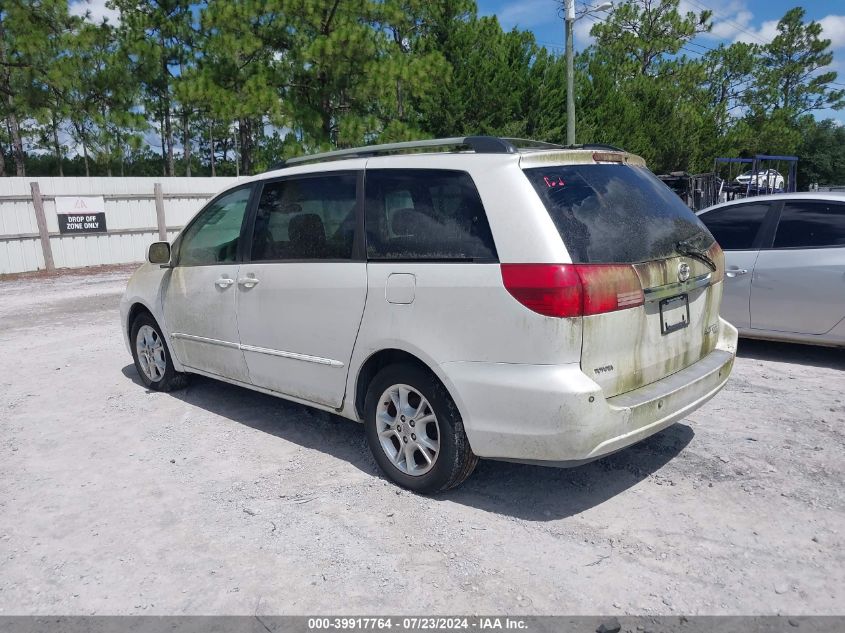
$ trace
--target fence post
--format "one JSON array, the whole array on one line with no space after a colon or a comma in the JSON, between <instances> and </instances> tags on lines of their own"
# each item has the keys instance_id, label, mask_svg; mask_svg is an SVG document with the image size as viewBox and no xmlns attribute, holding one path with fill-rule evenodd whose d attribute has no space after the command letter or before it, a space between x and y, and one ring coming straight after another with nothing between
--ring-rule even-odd
<instances>
[{"instance_id":1,"label":"fence post","mask_svg":"<svg viewBox=\"0 0 845 633\"><path fill-rule=\"evenodd\" d=\"M38 182L30 182L31 187L32 199L35 212L36 220L39 232L45 266L47 271L54 270L55 266L49 236L42 198Z\"/></svg>"},{"instance_id":2,"label":"fence post","mask_svg":"<svg viewBox=\"0 0 845 633\"><path fill-rule=\"evenodd\" d=\"M159 238L160 241L167 241L167 230L164 206L163 192L161 183L156 182L154 186L155 205Z\"/></svg>"}]
</instances>

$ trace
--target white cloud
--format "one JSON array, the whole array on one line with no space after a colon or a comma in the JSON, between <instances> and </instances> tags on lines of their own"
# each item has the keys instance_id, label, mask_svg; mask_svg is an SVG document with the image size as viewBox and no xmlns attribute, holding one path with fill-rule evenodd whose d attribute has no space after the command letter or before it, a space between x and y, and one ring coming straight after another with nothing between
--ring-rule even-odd
<instances>
[{"instance_id":1,"label":"white cloud","mask_svg":"<svg viewBox=\"0 0 845 633\"><path fill-rule=\"evenodd\" d=\"M831 39L831 50L841 49L845 49L845 15L828 15L816 21L820 23L823 29L822 34L823 39ZM779 19L768 20L762 23L758 28L748 29L754 36L741 32L736 35L733 41L754 42L760 43L760 41L769 42L778 34L777 29Z\"/></svg>"},{"instance_id":2,"label":"white cloud","mask_svg":"<svg viewBox=\"0 0 845 633\"><path fill-rule=\"evenodd\" d=\"M741 10L731 17L730 21L723 19L714 20L712 30L706 35L719 40L728 40L734 38L743 32L743 29L750 30L751 22L753 18L753 14L747 10Z\"/></svg>"},{"instance_id":3,"label":"white cloud","mask_svg":"<svg viewBox=\"0 0 845 633\"><path fill-rule=\"evenodd\" d=\"M742 32L737 33L734 41L738 42L755 43L759 44L768 43L777 35L777 26L779 19L764 21L758 28L749 28Z\"/></svg>"},{"instance_id":4,"label":"white cloud","mask_svg":"<svg viewBox=\"0 0 845 633\"><path fill-rule=\"evenodd\" d=\"M822 36L825 39L831 39L831 49L845 48L845 15L829 15L817 21L821 24L823 29Z\"/></svg>"},{"instance_id":5,"label":"white cloud","mask_svg":"<svg viewBox=\"0 0 845 633\"><path fill-rule=\"evenodd\" d=\"M86 17L92 23L99 24L107 20L109 24L116 25L120 23L120 11L106 6L106 0L71 0L69 6L69 11L71 15L82 17Z\"/></svg>"},{"instance_id":6,"label":"white cloud","mask_svg":"<svg viewBox=\"0 0 845 633\"><path fill-rule=\"evenodd\" d=\"M581 50L593 44L595 40L590 34L592 27L598 22L602 22L607 18L607 13L593 15L592 19L585 17L576 21L574 27L574 40L576 49Z\"/></svg>"},{"instance_id":7,"label":"white cloud","mask_svg":"<svg viewBox=\"0 0 845 633\"><path fill-rule=\"evenodd\" d=\"M707 8L712 11L711 19L712 27L710 32L700 35L703 39L716 40L730 40L734 38L744 30L751 30L750 26L754 16L747 6L746 0L710 0L706 2L702 0L681 0L679 9L682 14L691 12L697 15Z\"/></svg>"}]
</instances>

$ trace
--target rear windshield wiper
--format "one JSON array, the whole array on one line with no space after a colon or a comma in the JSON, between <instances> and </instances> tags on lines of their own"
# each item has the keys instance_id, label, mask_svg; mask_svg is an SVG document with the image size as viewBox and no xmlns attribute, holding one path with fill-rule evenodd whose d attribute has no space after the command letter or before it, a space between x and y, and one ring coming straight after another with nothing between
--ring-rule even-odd
<instances>
[{"instance_id":1,"label":"rear windshield wiper","mask_svg":"<svg viewBox=\"0 0 845 633\"><path fill-rule=\"evenodd\" d=\"M716 271L718 267L716 263L707 255L706 251L700 248L693 247L689 242L689 240L683 240L676 243L675 249L678 253L698 260L706 264L712 271Z\"/></svg>"}]
</instances>

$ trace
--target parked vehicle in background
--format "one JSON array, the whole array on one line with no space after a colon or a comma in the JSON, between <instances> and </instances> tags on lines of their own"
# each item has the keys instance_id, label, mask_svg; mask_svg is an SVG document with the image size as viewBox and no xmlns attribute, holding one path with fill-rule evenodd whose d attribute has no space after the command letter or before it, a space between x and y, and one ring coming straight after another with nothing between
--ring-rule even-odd
<instances>
[{"instance_id":1,"label":"parked vehicle in background","mask_svg":"<svg viewBox=\"0 0 845 633\"><path fill-rule=\"evenodd\" d=\"M746 187L750 182L751 188L769 190L782 190L784 187L785 179L776 169L762 169L755 174L751 171L747 171L736 177L735 182Z\"/></svg>"},{"instance_id":2,"label":"parked vehicle in background","mask_svg":"<svg viewBox=\"0 0 845 633\"><path fill-rule=\"evenodd\" d=\"M709 207L718 202L719 181L714 173L690 174L686 172L671 172L671 173L656 176L665 184L692 210L697 211Z\"/></svg>"},{"instance_id":3,"label":"parked vehicle in background","mask_svg":"<svg viewBox=\"0 0 845 633\"><path fill-rule=\"evenodd\" d=\"M718 205L698 213L700 218L723 248L726 260L726 278L721 315L738 328L741 336L824 345L845 346L845 193L790 193L744 199Z\"/></svg>"},{"instance_id":4,"label":"parked vehicle in background","mask_svg":"<svg viewBox=\"0 0 845 633\"><path fill-rule=\"evenodd\" d=\"M148 262L131 279L121 304L124 334L142 380L150 389L169 390L184 385L186 373L202 374L300 402L363 422L373 455L387 476L400 485L424 493L455 487L471 473L478 457L557 465L574 465L610 454L663 429L703 404L723 387L733 366L737 331L718 316L725 267L721 250L698 218L633 155L605 146L574 148L491 137L469 137L359 148L288 160L284 167L238 184L220 194L196 215L171 246L163 241L150 246Z\"/></svg>"}]
</instances>

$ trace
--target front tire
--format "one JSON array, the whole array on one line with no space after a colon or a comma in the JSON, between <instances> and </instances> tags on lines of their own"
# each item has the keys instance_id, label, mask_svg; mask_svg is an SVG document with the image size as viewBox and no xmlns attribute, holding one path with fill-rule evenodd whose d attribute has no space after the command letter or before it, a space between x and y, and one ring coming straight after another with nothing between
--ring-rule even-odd
<instances>
[{"instance_id":1,"label":"front tire","mask_svg":"<svg viewBox=\"0 0 845 633\"><path fill-rule=\"evenodd\" d=\"M130 336L133 358L136 369L144 385L152 390L166 392L184 388L188 381L188 375L175 370L171 355L160 328L150 314L142 313L136 317L132 324Z\"/></svg>"},{"instance_id":2,"label":"front tire","mask_svg":"<svg viewBox=\"0 0 845 633\"><path fill-rule=\"evenodd\" d=\"M388 366L379 371L370 384L365 401L365 430L372 454L385 475L400 486L424 494L442 491L458 486L472 473L478 460L470 448L457 407L443 385L428 370L410 365L398 364Z\"/></svg>"}]
</instances>

